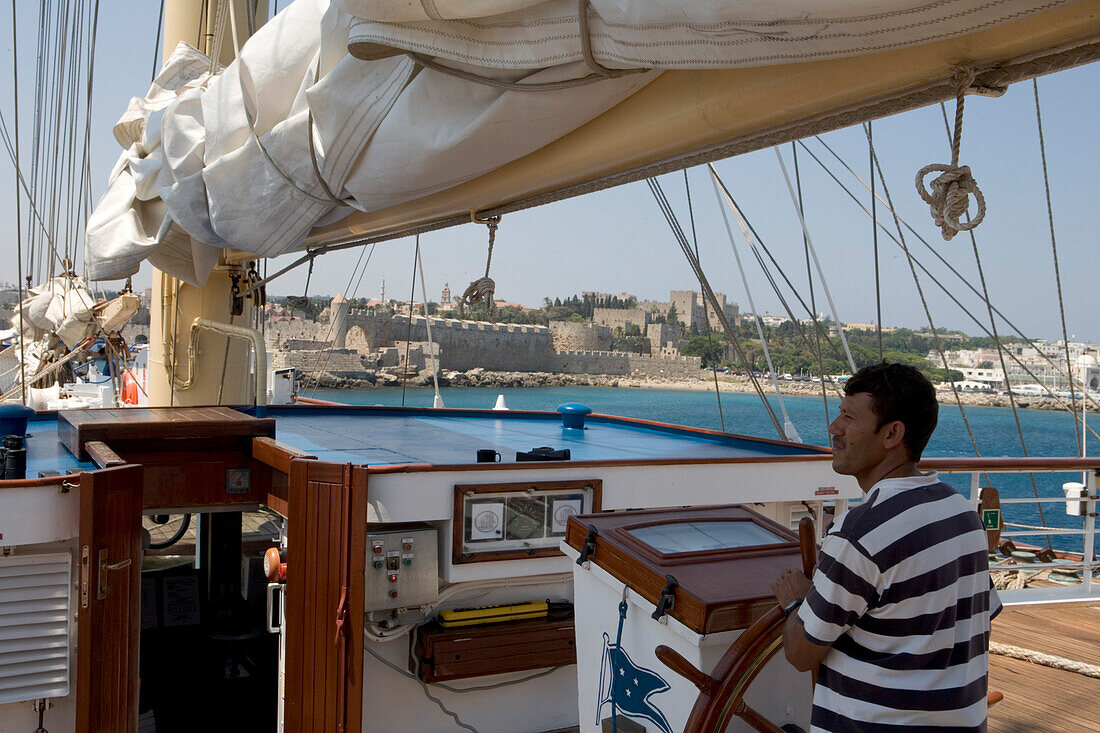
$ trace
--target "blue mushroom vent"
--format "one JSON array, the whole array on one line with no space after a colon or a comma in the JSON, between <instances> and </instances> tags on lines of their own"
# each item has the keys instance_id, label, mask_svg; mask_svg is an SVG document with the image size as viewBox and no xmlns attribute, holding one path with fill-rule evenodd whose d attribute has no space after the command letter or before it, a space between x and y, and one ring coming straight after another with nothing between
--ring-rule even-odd
<instances>
[{"instance_id":1,"label":"blue mushroom vent","mask_svg":"<svg viewBox=\"0 0 1100 733\"><path fill-rule=\"evenodd\" d=\"M34 410L21 405L9 404L0 406L0 437L11 435L25 436L29 418L35 414Z\"/></svg>"},{"instance_id":2,"label":"blue mushroom vent","mask_svg":"<svg viewBox=\"0 0 1100 733\"><path fill-rule=\"evenodd\" d=\"M562 415L562 420L563 428L570 429L585 429L585 417L593 411L588 407L582 404L576 403L563 403L556 408L558 412Z\"/></svg>"}]
</instances>

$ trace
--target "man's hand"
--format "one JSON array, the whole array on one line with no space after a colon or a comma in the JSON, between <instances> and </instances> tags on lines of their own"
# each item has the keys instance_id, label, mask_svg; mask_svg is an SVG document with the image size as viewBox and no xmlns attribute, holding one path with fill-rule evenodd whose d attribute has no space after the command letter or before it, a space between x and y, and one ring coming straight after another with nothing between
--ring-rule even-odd
<instances>
[{"instance_id":1,"label":"man's hand","mask_svg":"<svg viewBox=\"0 0 1100 733\"><path fill-rule=\"evenodd\" d=\"M811 587L811 582L800 569L785 569L771 588L780 606L785 607L794 600L805 598Z\"/></svg>"},{"instance_id":2,"label":"man's hand","mask_svg":"<svg viewBox=\"0 0 1100 733\"><path fill-rule=\"evenodd\" d=\"M784 653L789 663L801 672L815 670L829 650L829 646L821 646L812 642L804 635L801 623L796 610L787 618L783 631ZM791 568L784 571L773 585L772 589L780 606L785 607L794 600L804 599L812 586L811 582L800 569Z\"/></svg>"}]
</instances>

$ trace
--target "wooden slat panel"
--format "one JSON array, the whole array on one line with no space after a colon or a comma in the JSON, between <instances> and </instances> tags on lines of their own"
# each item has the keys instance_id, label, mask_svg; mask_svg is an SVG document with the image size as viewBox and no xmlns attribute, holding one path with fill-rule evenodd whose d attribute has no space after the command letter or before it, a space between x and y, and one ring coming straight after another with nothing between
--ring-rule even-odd
<instances>
[{"instance_id":1,"label":"wooden slat panel","mask_svg":"<svg viewBox=\"0 0 1100 733\"><path fill-rule=\"evenodd\" d=\"M138 466L124 466L82 474L80 484L80 601L78 614L77 729L79 733L121 733L135 730L137 723L140 618L141 524L141 472ZM101 551L106 565L117 565L100 570L99 563ZM101 583L107 587L101 599L99 588Z\"/></svg>"},{"instance_id":2,"label":"wooden slat panel","mask_svg":"<svg viewBox=\"0 0 1100 733\"><path fill-rule=\"evenodd\" d=\"M366 472L354 473L346 466L296 458L291 460L288 493L288 544L286 702L285 724L287 732L359 731L361 724L362 623L367 493ZM345 635L337 639L337 607L346 583L349 600Z\"/></svg>"}]
</instances>

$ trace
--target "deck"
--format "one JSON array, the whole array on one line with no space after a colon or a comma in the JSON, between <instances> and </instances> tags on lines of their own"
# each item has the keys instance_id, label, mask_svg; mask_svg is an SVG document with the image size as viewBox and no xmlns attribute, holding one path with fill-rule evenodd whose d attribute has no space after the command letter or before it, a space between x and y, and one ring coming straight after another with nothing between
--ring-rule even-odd
<instances>
[{"instance_id":1,"label":"deck","mask_svg":"<svg viewBox=\"0 0 1100 733\"><path fill-rule=\"evenodd\" d=\"M990 689L1002 692L1005 699L989 710L989 733L1046 733L1054 731L1100 731L1100 680L1072 672L1040 665L999 655L990 655ZM1093 665L1100 665L1100 600L1091 602L1013 606L1005 609L993 622L992 641L1042 652Z\"/></svg>"}]
</instances>

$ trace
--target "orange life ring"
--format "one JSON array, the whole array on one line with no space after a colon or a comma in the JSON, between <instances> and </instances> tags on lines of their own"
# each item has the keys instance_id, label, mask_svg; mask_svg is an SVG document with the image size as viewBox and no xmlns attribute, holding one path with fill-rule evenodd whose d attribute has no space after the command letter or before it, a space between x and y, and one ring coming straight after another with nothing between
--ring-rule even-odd
<instances>
[{"instance_id":1,"label":"orange life ring","mask_svg":"<svg viewBox=\"0 0 1100 733\"><path fill-rule=\"evenodd\" d=\"M136 380L130 371L123 371L123 383L121 401L125 405L137 405L139 397L139 388Z\"/></svg>"}]
</instances>

